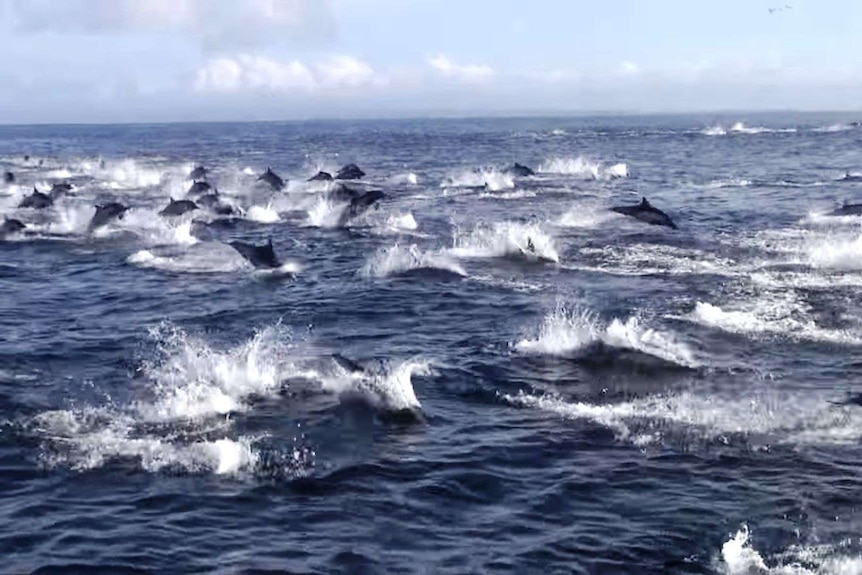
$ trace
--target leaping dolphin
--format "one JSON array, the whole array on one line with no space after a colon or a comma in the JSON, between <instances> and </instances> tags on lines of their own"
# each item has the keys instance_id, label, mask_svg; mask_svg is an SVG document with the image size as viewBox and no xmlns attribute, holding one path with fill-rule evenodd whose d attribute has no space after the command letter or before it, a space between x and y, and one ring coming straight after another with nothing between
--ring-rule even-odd
<instances>
[{"instance_id":1,"label":"leaping dolphin","mask_svg":"<svg viewBox=\"0 0 862 575\"><path fill-rule=\"evenodd\" d=\"M222 203L218 194L217 190L212 193L201 196L197 199L197 204L211 210L219 215L232 215L234 212L234 208L229 204Z\"/></svg>"},{"instance_id":2,"label":"leaping dolphin","mask_svg":"<svg viewBox=\"0 0 862 575\"><path fill-rule=\"evenodd\" d=\"M519 177L524 177L535 176L535 172L530 168L517 162L513 163L515 164L505 170L505 172Z\"/></svg>"},{"instance_id":3,"label":"leaping dolphin","mask_svg":"<svg viewBox=\"0 0 862 575\"><path fill-rule=\"evenodd\" d=\"M26 227L22 222L16 219L9 218L4 216L4 220L0 228L0 239L4 239L8 235L20 232L22 230Z\"/></svg>"},{"instance_id":4,"label":"leaping dolphin","mask_svg":"<svg viewBox=\"0 0 862 575\"><path fill-rule=\"evenodd\" d=\"M49 195L39 192L34 186L32 194L24 198L20 203L18 207L21 208L44 209L53 205L53 200Z\"/></svg>"},{"instance_id":5,"label":"leaping dolphin","mask_svg":"<svg viewBox=\"0 0 862 575\"><path fill-rule=\"evenodd\" d=\"M334 179L345 180L349 180L360 179L366 175L356 164L351 163L341 168L336 175Z\"/></svg>"},{"instance_id":6,"label":"leaping dolphin","mask_svg":"<svg viewBox=\"0 0 862 575\"><path fill-rule=\"evenodd\" d=\"M333 178L331 174L327 172L323 171L319 171L317 174L307 180L308 182L317 181L331 181Z\"/></svg>"},{"instance_id":7,"label":"leaping dolphin","mask_svg":"<svg viewBox=\"0 0 862 575\"><path fill-rule=\"evenodd\" d=\"M862 215L862 204L849 204L845 201L843 205L839 208L827 214L829 216L851 216Z\"/></svg>"},{"instance_id":8,"label":"leaping dolphin","mask_svg":"<svg viewBox=\"0 0 862 575\"><path fill-rule=\"evenodd\" d=\"M266 170L262 175L258 177L258 181L263 181L270 185L273 190L279 191L283 189L285 185L284 180L274 172L272 170L269 166Z\"/></svg>"},{"instance_id":9,"label":"leaping dolphin","mask_svg":"<svg viewBox=\"0 0 862 575\"><path fill-rule=\"evenodd\" d=\"M125 213L129 208L117 202L110 202L106 204L97 204L95 213L88 226L88 232L92 232L99 228L104 226L116 219L122 219Z\"/></svg>"},{"instance_id":10,"label":"leaping dolphin","mask_svg":"<svg viewBox=\"0 0 862 575\"><path fill-rule=\"evenodd\" d=\"M633 206L620 206L609 208L613 211L639 220L649 224L670 227L673 229L677 229L676 225L667 214L651 205L644 196L640 204Z\"/></svg>"},{"instance_id":11,"label":"leaping dolphin","mask_svg":"<svg viewBox=\"0 0 862 575\"><path fill-rule=\"evenodd\" d=\"M72 191L73 187L70 183L66 182L60 183L55 183L49 192L49 196L54 200L60 199L63 196Z\"/></svg>"},{"instance_id":12,"label":"leaping dolphin","mask_svg":"<svg viewBox=\"0 0 862 575\"><path fill-rule=\"evenodd\" d=\"M170 197L170 202L164 209L159 212L160 215L165 216L181 216L191 211L198 209L198 205L193 201L189 200L175 200Z\"/></svg>"},{"instance_id":13,"label":"leaping dolphin","mask_svg":"<svg viewBox=\"0 0 862 575\"><path fill-rule=\"evenodd\" d=\"M208 172L208 169L203 166L198 165L190 172L189 176L191 179L196 181L205 179Z\"/></svg>"},{"instance_id":14,"label":"leaping dolphin","mask_svg":"<svg viewBox=\"0 0 862 575\"><path fill-rule=\"evenodd\" d=\"M386 195L381 190L373 190L353 198L348 206L343 209L338 221L338 226L343 227L349 220L362 214L369 208Z\"/></svg>"},{"instance_id":15,"label":"leaping dolphin","mask_svg":"<svg viewBox=\"0 0 862 575\"><path fill-rule=\"evenodd\" d=\"M261 246L240 241L234 241L227 243L233 248L244 258L257 268L278 268L281 264L275 255L271 238L270 238L267 243Z\"/></svg>"}]
</instances>

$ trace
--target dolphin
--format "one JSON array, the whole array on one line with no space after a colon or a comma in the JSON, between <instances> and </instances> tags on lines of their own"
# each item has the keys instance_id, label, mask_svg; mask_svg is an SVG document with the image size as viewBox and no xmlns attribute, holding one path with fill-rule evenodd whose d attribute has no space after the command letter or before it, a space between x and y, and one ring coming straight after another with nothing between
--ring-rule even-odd
<instances>
[{"instance_id":1,"label":"dolphin","mask_svg":"<svg viewBox=\"0 0 862 575\"><path fill-rule=\"evenodd\" d=\"M344 208L339 218L338 223L339 228L346 225L349 220L362 214L378 201L385 197L384 192L377 190L373 190L354 197L348 206Z\"/></svg>"},{"instance_id":2,"label":"dolphin","mask_svg":"<svg viewBox=\"0 0 862 575\"><path fill-rule=\"evenodd\" d=\"M159 212L160 215L165 216L180 216L188 212L198 209L198 205L194 201L188 200L175 200L170 197L170 202L164 209Z\"/></svg>"},{"instance_id":3,"label":"dolphin","mask_svg":"<svg viewBox=\"0 0 862 575\"><path fill-rule=\"evenodd\" d=\"M258 177L257 181L263 181L270 185L272 189L277 191L283 189L285 185L284 180L274 172L272 170L269 166L266 170L262 175Z\"/></svg>"},{"instance_id":4,"label":"dolphin","mask_svg":"<svg viewBox=\"0 0 862 575\"><path fill-rule=\"evenodd\" d=\"M505 172L519 177L525 177L534 176L535 172L530 168L519 163L515 162L514 164L506 169Z\"/></svg>"},{"instance_id":5,"label":"dolphin","mask_svg":"<svg viewBox=\"0 0 862 575\"><path fill-rule=\"evenodd\" d=\"M367 175L355 164L351 163L341 168L336 175L334 179L344 180L348 180L359 179Z\"/></svg>"},{"instance_id":6,"label":"dolphin","mask_svg":"<svg viewBox=\"0 0 862 575\"><path fill-rule=\"evenodd\" d=\"M15 174L10 171L5 171L3 177L4 183L10 184L15 182Z\"/></svg>"},{"instance_id":7,"label":"dolphin","mask_svg":"<svg viewBox=\"0 0 862 575\"><path fill-rule=\"evenodd\" d=\"M618 206L610 208L613 211L639 220L649 224L656 225L665 226L677 229L676 225L666 213L652 206L644 196L640 204L633 206Z\"/></svg>"},{"instance_id":8,"label":"dolphin","mask_svg":"<svg viewBox=\"0 0 862 575\"><path fill-rule=\"evenodd\" d=\"M53 199L48 195L40 192L34 187L32 194L24 198L20 203L18 207L21 208L26 208L41 209L49 207L53 205Z\"/></svg>"},{"instance_id":9,"label":"dolphin","mask_svg":"<svg viewBox=\"0 0 862 575\"><path fill-rule=\"evenodd\" d=\"M8 235L16 233L22 231L26 226L22 222L16 219L12 219L4 216L4 220L2 224L0 224L0 239L4 239Z\"/></svg>"},{"instance_id":10,"label":"dolphin","mask_svg":"<svg viewBox=\"0 0 862 575\"><path fill-rule=\"evenodd\" d=\"M856 174L852 174L847 170L844 175L837 179L837 181L846 182L862 182L862 175Z\"/></svg>"},{"instance_id":11,"label":"dolphin","mask_svg":"<svg viewBox=\"0 0 862 575\"><path fill-rule=\"evenodd\" d=\"M190 196L208 193L212 189L211 185L207 182L203 181L195 181L190 187L186 195Z\"/></svg>"},{"instance_id":12,"label":"dolphin","mask_svg":"<svg viewBox=\"0 0 862 575\"><path fill-rule=\"evenodd\" d=\"M363 194L359 191L343 184L339 184L329 192L329 197L336 201L352 201Z\"/></svg>"},{"instance_id":13,"label":"dolphin","mask_svg":"<svg viewBox=\"0 0 862 575\"><path fill-rule=\"evenodd\" d=\"M110 202L106 204L97 204L95 213L88 226L88 232L92 232L101 227L106 225L115 219L122 219L125 213L129 208L117 202Z\"/></svg>"},{"instance_id":14,"label":"dolphin","mask_svg":"<svg viewBox=\"0 0 862 575\"><path fill-rule=\"evenodd\" d=\"M826 215L830 216L851 216L862 215L862 204L849 204L845 201L841 208L836 209Z\"/></svg>"},{"instance_id":15,"label":"dolphin","mask_svg":"<svg viewBox=\"0 0 862 575\"><path fill-rule=\"evenodd\" d=\"M257 268L278 268L281 264L275 255L271 238L270 238L267 243L261 246L240 241L234 241L227 243L233 248L244 258Z\"/></svg>"},{"instance_id":16,"label":"dolphin","mask_svg":"<svg viewBox=\"0 0 862 575\"><path fill-rule=\"evenodd\" d=\"M70 192L74 188L71 184L67 182L63 182L61 183L55 183L49 192L49 196L54 200L60 199L63 196Z\"/></svg>"},{"instance_id":17,"label":"dolphin","mask_svg":"<svg viewBox=\"0 0 862 575\"><path fill-rule=\"evenodd\" d=\"M331 181L333 178L331 174L327 172L323 171L319 171L317 174L307 180L308 182L317 181Z\"/></svg>"},{"instance_id":18,"label":"dolphin","mask_svg":"<svg viewBox=\"0 0 862 575\"><path fill-rule=\"evenodd\" d=\"M219 215L231 215L235 212L233 206L221 202L217 190L216 192L200 196L197 200L197 204L211 210Z\"/></svg>"},{"instance_id":19,"label":"dolphin","mask_svg":"<svg viewBox=\"0 0 862 575\"><path fill-rule=\"evenodd\" d=\"M198 165L190 172L189 176L191 179L196 181L205 179L208 171L206 167Z\"/></svg>"}]
</instances>

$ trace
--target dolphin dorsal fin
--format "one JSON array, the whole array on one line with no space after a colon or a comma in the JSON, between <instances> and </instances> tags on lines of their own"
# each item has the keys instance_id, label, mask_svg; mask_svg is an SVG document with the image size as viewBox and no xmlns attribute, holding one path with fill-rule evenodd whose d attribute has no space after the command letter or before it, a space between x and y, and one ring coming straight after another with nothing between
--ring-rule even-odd
<instances>
[{"instance_id":1,"label":"dolphin dorsal fin","mask_svg":"<svg viewBox=\"0 0 862 575\"><path fill-rule=\"evenodd\" d=\"M37 188L34 184L33 191L33 193L39 193Z\"/></svg>"},{"instance_id":2,"label":"dolphin dorsal fin","mask_svg":"<svg viewBox=\"0 0 862 575\"><path fill-rule=\"evenodd\" d=\"M649 202L648 201L645 197L642 197L641 206L642 207L646 207L650 206Z\"/></svg>"}]
</instances>

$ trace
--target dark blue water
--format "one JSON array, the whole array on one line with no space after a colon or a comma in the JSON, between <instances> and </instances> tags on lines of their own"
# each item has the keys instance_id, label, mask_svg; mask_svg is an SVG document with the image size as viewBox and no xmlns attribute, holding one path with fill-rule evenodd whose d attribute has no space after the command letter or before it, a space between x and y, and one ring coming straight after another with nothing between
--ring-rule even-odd
<instances>
[{"instance_id":1,"label":"dark blue water","mask_svg":"<svg viewBox=\"0 0 862 575\"><path fill-rule=\"evenodd\" d=\"M0 189L0 211L28 226L0 243L0 549L3 573L861 573L862 409L851 400L862 388L862 218L824 216L845 201L862 201L862 184L840 179L862 168L862 133L840 115L746 116L104 126L0 127L0 159L18 180ZM196 162L212 169L209 179L240 216L222 219L203 209L173 220L157 215L171 197L183 198ZM351 161L368 173L354 188L385 191L382 202L344 224L334 184L304 182L321 168L333 172ZM237 240L262 244L271 238L283 267L256 270L225 242ZM679 229L654 226L608 211L611 206L636 204L642 196L673 218ZM34 185L44 191L63 180L76 188L45 211L16 207ZM113 199L131 207L124 218L87 234L94 204ZM255 181L268 165L290 182L277 193ZM537 170L534 177L511 177L500 170L518 161Z\"/></svg>"}]
</instances>

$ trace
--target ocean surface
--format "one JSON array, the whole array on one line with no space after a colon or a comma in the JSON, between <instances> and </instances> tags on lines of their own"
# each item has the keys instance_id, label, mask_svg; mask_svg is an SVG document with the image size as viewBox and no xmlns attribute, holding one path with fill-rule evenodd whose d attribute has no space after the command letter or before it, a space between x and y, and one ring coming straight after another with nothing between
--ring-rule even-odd
<instances>
[{"instance_id":1,"label":"ocean surface","mask_svg":"<svg viewBox=\"0 0 862 575\"><path fill-rule=\"evenodd\" d=\"M862 274L862 216L826 216L845 201L862 202L862 132L849 114L685 116L88 126L0 126L0 169L14 172L16 182L0 185L0 212L27 225L0 245L0 573L794 573L862 573ZM157 214L171 199L184 198L197 164L239 216L223 218L203 209L173 219ZM345 222L337 183L305 181L321 169L334 173L351 162L368 174L350 187L386 193L377 206ZM270 240L283 266L257 270L226 242ZM608 210L644 198L673 218L679 229L650 225ZM75 188L44 210L17 207L26 194L67 180ZM95 204L118 200L131 208L122 219L87 233ZM278 193L256 181L268 165L289 183ZM536 176L515 177L504 170L516 161L535 169Z\"/></svg>"}]
</instances>

